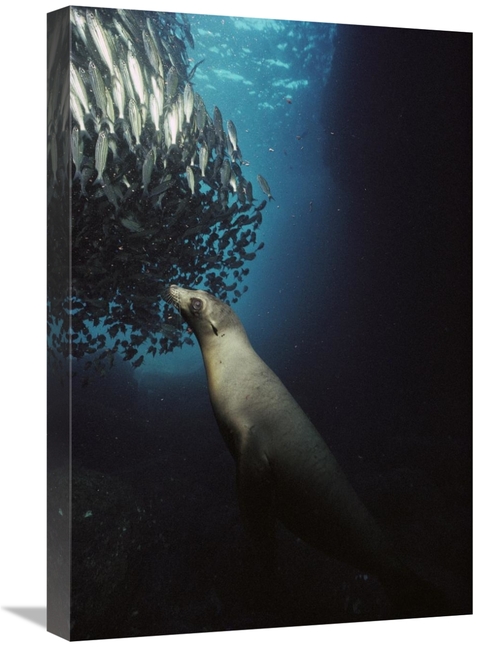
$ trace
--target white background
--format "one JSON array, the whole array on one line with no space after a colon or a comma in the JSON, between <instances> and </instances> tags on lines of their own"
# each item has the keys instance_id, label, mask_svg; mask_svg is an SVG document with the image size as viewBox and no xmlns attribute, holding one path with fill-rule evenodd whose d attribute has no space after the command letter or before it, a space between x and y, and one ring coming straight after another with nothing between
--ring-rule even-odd
<instances>
[{"instance_id":1,"label":"white background","mask_svg":"<svg viewBox=\"0 0 500 647\"><path fill-rule=\"evenodd\" d=\"M0 641L7 646L57 644L61 639L47 633L40 624L27 619L15 609L45 608L45 495L45 412L46 114L46 12L61 8L65 2L5 2L1 19L0 98L0 326L0 441ZM94 6L117 7L256 17L313 20L329 22L465 31L474 32L474 128L475 144L474 175L474 312L475 316L474 437L475 498L474 507L475 588L473 616L239 632L231 633L125 639L122 645L154 645L166 640L173 646L249 645L257 640L265 645L288 640L298 644L381 645L491 645L498 639L498 626L494 627L500 597L498 559L498 472L499 396L498 345L500 314L498 257L499 185L499 55L496 12L490 0L463 3L443 0L400 2L360 0L328 4L323 0L293 2L254 0L245 6L225 0L188 0L125 2L88 2ZM93 641L97 646L110 641Z\"/></svg>"}]
</instances>

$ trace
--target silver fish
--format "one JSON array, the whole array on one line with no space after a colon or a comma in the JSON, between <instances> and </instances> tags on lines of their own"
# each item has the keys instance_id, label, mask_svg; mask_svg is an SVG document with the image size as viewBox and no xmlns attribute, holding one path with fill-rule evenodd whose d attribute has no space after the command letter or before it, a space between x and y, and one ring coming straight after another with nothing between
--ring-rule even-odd
<instances>
[{"instance_id":1,"label":"silver fish","mask_svg":"<svg viewBox=\"0 0 500 647\"><path fill-rule=\"evenodd\" d=\"M169 120L169 113L166 113L164 119L163 125L164 131L164 137L166 150L169 151L168 150L172 144L171 134Z\"/></svg>"},{"instance_id":2,"label":"silver fish","mask_svg":"<svg viewBox=\"0 0 500 647\"><path fill-rule=\"evenodd\" d=\"M86 11L87 24L97 49L103 61L107 66L111 76L113 73L113 56L110 42L109 42L107 34L99 20L97 13L89 10Z\"/></svg>"},{"instance_id":3,"label":"silver fish","mask_svg":"<svg viewBox=\"0 0 500 647\"><path fill-rule=\"evenodd\" d=\"M83 158L83 143L80 136L80 131L78 127L74 126L72 130L71 137L71 146L73 159L76 169L73 181L77 179L82 180L81 166Z\"/></svg>"},{"instance_id":4,"label":"silver fish","mask_svg":"<svg viewBox=\"0 0 500 647\"><path fill-rule=\"evenodd\" d=\"M109 119L108 123L111 129L111 132L115 132L113 127L115 119L115 115L113 101L110 93L107 87L105 87L106 107L106 113Z\"/></svg>"},{"instance_id":5,"label":"silver fish","mask_svg":"<svg viewBox=\"0 0 500 647\"><path fill-rule=\"evenodd\" d=\"M233 147L234 151L238 151L238 141L236 128L234 124L231 120L227 120L227 128L229 139Z\"/></svg>"},{"instance_id":6,"label":"silver fish","mask_svg":"<svg viewBox=\"0 0 500 647\"><path fill-rule=\"evenodd\" d=\"M163 115L164 105L164 96L165 84L164 80L161 76L155 77L153 74L151 77L151 83L153 90L158 106L159 115Z\"/></svg>"},{"instance_id":7,"label":"silver fish","mask_svg":"<svg viewBox=\"0 0 500 647\"><path fill-rule=\"evenodd\" d=\"M237 180L235 174L233 170L231 170L230 173L229 184L233 192L233 193L237 192Z\"/></svg>"},{"instance_id":8,"label":"silver fish","mask_svg":"<svg viewBox=\"0 0 500 647\"><path fill-rule=\"evenodd\" d=\"M86 47L87 47L87 39L85 31L85 19L82 15L77 9L76 7L71 6L71 21L75 26L77 30L79 35Z\"/></svg>"},{"instance_id":9,"label":"silver fish","mask_svg":"<svg viewBox=\"0 0 500 647\"><path fill-rule=\"evenodd\" d=\"M269 185L265 179L262 175L257 175L257 179L260 186L262 190L267 196L269 200L273 200L274 199L271 193Z\"/></svg>"},{"instance_id":10,"label":"silver fish","mask_svg":"<svg viewBox=\"0 0 500 647\"><path fill-rule=\"evenodd\" d=\"M164 73L162 57L160 51L158 35L156 31L150 18L148 17L146 20L147 27L152 40L153 47L156 52L156 56L158 60L158 75L164 78Z\"/></svg>"},{"instance_id":11,"label":"silver fish","mask_svg":"<svg viewBox=\"0 0 500 647\"><path fill-rule=\"evenodd\" d=\"M82 105L86 114L90 112L88 97L86 89L80 74L76 67L72 61L70 61L70 77L71 91L75 93Z\"/></svg>"},{"instance_id":12,"label":"silver fish","mask_svg":"<svg viewBox=\"0 0 500 647\"><path fill-rule=\"evenodd\" d=\"M101 130L99 133L96 144L95 153L95 167L98 173L98 175L95 181L104 184L102 174L106 166L107 157L109 148L107 134L106 130Z\"/></svg>"},{"instance_id":13,"label":"silver fish","mask_svg":"<svg viewBox=\"0 0 500 647\"><path fill-rule=\"evenodd\" d=\"M177 143L177 136L179 129L179 124L178 111L175 105L168 113L167 118L169 127L170 135L170 139L173 145Z\"/></svg>"},{"instance_id":14,"label":"silver fish","mask_svg":"<svg viewBox=\"0 0 500 647\"><path fill-rule=\"evenodd\" d=\"M170 101L172 101L176 95L178 86L178 79L179 81L178 74L176 69L173 65L168 71L166 83L167 87L167 96Z\"/></svg>"},{"instance_id":15,"label":"silver fish","mask_svg":"<svg viewBox=\"0 0 500 647\"><path fill-rule=\"evenodd\" d=\"M123 133L125 140L127 143L129 147L130 151L134 152L134 146L131 133L129 124L127 120L123 120ZM127 181L125 175L123 179L124 179L125 184Z\"/></svg>"},{"instance_id":16,"label":"silver fish","mask_svg":"<svg viewBox=\"0 0 500 647\"><path fill-rule=\"evenodd\" d=\"M143 30L142 35L145 48L147 56L152 66L158 75L163 76L163 67L160 55L157 48L156 43L153 37L149 31ZM149 18L148 19L148 23L150 23Z\"/></svg>"},{"instance_id":17,"label":"silver fish","mask_svg":"<svg viewBox=\"0 0 500 647\"><path fill-rule=\"evenodd\" d=\"M124 59L120 59L119 63L119 67L122 77L123 82L126 92L126 96L129 100L133 98L135 99L135 93L130 75L126 61Z\"/></svg>"},{"instance_id":18,"label":"silver fish","mask_svg":"<svg viewBox=\"0 0 500 647\"><path fill-rule=\"evenodd\" d=\"M184 109L184 113L186 118L186 122L189 123L193 112L194 104L194 95L192 87L189 83L185 83L183 98Z\"/></svg>"},{"instance_id":19,"label":"silver fish","mask_svg":"<svg viewBox=\"0 0 500 647\"><path fill-rule=\"evenodd\" d=\"M236 191L238 199L238 201L243 205L247 204L246 203L246 197L245 188L243 182L238 182L237 185Z\"/></svg>"},{"instance_id":20,"label":"silver fish","mask_svg":"<svg viewBox=\"0 0 500 647\"><path fill-rule=\"evenodd\" d=\"M118 34L124 45L128 47L128 43L133 41L132 37L125 27L122 22L113 17L113 23Z\"/></svg>"},{"instance_id":21,"label":"silver fish","mask_svg":"<svg viewBox=\"0 0 500 647\"><path fill-rule=\"evenodd\" d=\"M125 90L121 74L119 69L115 64L115 73L112 80L112 90L114 102L118 109L118 115L119 119L124 119L125 99Z\"/></svg>"},{"instance_id":22,"label":"silver fish","mask_svg":"<svg viewBox=\"0 0 500 647\"><path fill-rule=\"evenodd\" d=\"M178 128L179 132L182 132L185 117L183 101L183 95L179 94L178 93L177 100L175 105L176 111L177 109L178 121Z\"/></svg>"},{"instance_id":23,"label":"silver fish","mask_svg":"<svg viewBox=\"0 0 500 647\"><path fill-rule=\"evenodd\" d=\"M193 170L190 166L186 166L186 173L188 184L189 187L193 195L195 192L195 179Z\"/></svg>"},{"instance_id":24,"label":"silver fish","mask_svg":"<svg viewBox=\"0 0 500 647\"><path fill-rule=\"evenodd\" d=\"M106 116L107 112L107 106L106 99L105 86L101 75L98 68L93 61L89 61L89 72L91 84L97 106L101 109L103 115Z\"/></svg>"},{"instance_id":25,"label":"silver fish","mask_svg":"<svg viewBox=\"0 0 500 647\"><path fill-rule=\"evenodd\" d=\"M143 78L142 75L141 68L137 59L137 58L130 47L127 54L127 61L131 79L140 104L143 107L146 103L146 96Z\"/></svg>"},{"instance_id":26,"label":"silver fish","mask_svg":"<svg viewBox=\"0 0 500 647\"><path fill-rule=\"evenodd\" d=\"M142 130L142 126L141 115L136 102L134 99L129 99L129 120L133 135L136 141L137 146L140 142L140 137Z\"/></svg>"},{"instance_id":27,"label":"silver fish","mask_svg":"<svg viewBox=\"0 0 500 647\"><path fill-rule=\"evenodd\" d=\"M159 123L160 113L158 104L157 99L154 93L150 93L150 99L149 103L151 118L157 132L159 129Z\"/></svg>"},{"instance_id":28,"label":"silver fish","mask_svg":"<svg viewBox=\"0 0 500 647\"><path fill-rule=\"evenodd\" d=\"M208 163L209 153L208 149L205 143L203 143L200 148L199 155L199 164L201 172L201 176L205 178L206 168Z\"/></svg>"}]
</instances>

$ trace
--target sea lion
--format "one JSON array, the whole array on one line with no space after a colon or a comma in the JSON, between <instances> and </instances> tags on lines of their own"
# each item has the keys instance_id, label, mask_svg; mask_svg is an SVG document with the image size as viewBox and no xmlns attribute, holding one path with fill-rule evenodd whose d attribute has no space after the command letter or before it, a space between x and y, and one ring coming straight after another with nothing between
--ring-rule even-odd
<instances>
[{"instance_id":1,"label":"sea lion","mask_svg":"<svg viewBox=\"0 0 500 647\"><path fill-rule=\"evenodd\" d=\"M318 549L365 572L374 574L381 582L394 604L394 615L400 617L415 615L440 615L436 600L441 598L432 585L426 583L405 566L375 520L356 494L327 445L309 419L280 380L253 349L241 321L230 306L204 291L185 289L171 284L168 292L170 298L197 337L203 356L212 407L223 438L236 462L238 500L244 524L252 539L261 562L271 570L275 548L275 523L277 518L294 534Z\"/></svg>"}]
</instances>

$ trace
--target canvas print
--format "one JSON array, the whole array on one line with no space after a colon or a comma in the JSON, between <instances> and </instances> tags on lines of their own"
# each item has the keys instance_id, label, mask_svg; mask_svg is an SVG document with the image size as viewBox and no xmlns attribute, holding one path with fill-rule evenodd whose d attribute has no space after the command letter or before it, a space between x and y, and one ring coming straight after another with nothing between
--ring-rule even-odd
<instances>
[{"instance_id":1,"label":"canvas print","mask_svg":"<svg viewBox=\"0 0 500 647\"><path fill-rule=\"evenodd\" d=\"M48 340L48 631L77 640L471 614L471 82L472 34L462 33L73 6L48 14L47 82Z\"/></svg>"}]
</instances>

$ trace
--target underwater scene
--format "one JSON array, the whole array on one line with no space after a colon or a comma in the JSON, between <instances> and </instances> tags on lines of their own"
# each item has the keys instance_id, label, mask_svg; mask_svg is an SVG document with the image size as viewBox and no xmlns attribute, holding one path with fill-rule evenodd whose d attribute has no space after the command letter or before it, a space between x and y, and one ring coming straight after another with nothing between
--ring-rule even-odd
<instances>
[{"instance_id":1,"label":"underwater scene","mask_svg":"<svg viewBox=\"0 0 500 647\"><path fill-rule=\"evenodd\" d=\"M51 546L70 542L70 577L63 550L49 552L49 599L65 613L58 620L75 640L363 621L472 613L471 334L471 34L248 18L73 7L48 15L48 521ZM249 382L261 398L234 414L229 396L245 399ZM340 519L321 511L336 496ZM243 452L257 437L257 457ZM250 435L231 428L235 415ZM285 454L294 460L281 472L280 460ZM268 445L260 436L271 418ZM206 291L215 299L181 289Z\"/></svg>"}]
</instances>

